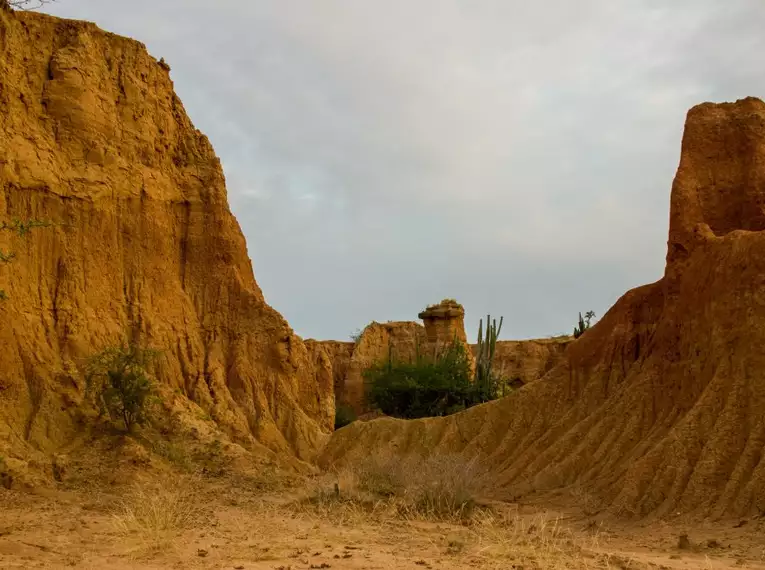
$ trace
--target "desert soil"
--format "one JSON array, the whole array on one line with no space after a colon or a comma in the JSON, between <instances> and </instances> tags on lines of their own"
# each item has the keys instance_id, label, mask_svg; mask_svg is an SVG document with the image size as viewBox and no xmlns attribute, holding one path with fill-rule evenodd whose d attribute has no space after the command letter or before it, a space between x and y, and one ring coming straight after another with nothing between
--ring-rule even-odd
<instances>
[{"instance_id":1,"label":"desert soil","mask_svg":"<svg viewBox=\"0 0 765 570\"><path fill-rule=\"evenodd\" d=\"M302 488L274 489L210 479L180 477L160 484L140 483L127 490L89 489L25 492L0 490L0 569L50 568L122 569L217 569L262 570L424 568L428 569L647 568L688 569L765 568L765 524L758 519L695 526L681 521L644 524L607 523L573 512L553 512L531 504L501 504L475 514L470 522L461 524L408 519L392 513L340 503L305 504L296 500ZM680 548L680 536L687 535L689 543Z\"/></svg>"}]
</instances>

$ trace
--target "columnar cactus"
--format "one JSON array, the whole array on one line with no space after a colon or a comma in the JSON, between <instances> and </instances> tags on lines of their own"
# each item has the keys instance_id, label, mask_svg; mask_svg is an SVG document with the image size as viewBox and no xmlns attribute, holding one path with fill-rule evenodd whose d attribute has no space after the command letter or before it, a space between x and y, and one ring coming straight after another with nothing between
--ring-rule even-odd
<instances>
[{"instance_id":1,"label":"columnar cactus","mask_svg":"<svg viewBox=\"0 0 765 570\"><path fill-rule=\"evenodd\" d=\"M492 369L493 361L496 349L496 344L503 322L503 317L500 317L499 324L488 315L485 336L483 329L483 320L481 319L479 323L479 328L476 354L475 383L485 391L488 398L494 397L494 380L492 376Z\"/></svg>"}]
</instances>

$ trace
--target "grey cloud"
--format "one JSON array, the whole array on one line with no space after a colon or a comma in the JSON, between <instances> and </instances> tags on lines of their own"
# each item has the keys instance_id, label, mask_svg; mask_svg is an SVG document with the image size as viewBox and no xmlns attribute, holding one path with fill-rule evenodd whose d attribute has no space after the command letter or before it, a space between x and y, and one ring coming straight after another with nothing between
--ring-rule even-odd
<instances>
[{"instance_id":1,"label":"grey cloud","mask_svg":"<svg viewBox=\"0 0 765 570\"><path fill-rule=\"evenodd\" d=\"M425 304L452 295L466 303L470 333L485 311L506 315L506 338L540 336L569 330L578 311L592 308L600 315L627 289L659 278L663 270L671 179L676 168L685 111L698 102L765 94L759 54L765 50L765 4L751 0L627 0L617 3L604 0L526 2L502 0L435 0L375 2L275 0L235 1L61 0L50 9L60 15L94 20L104 28L142 40L154 55L169 60L177 90L196 125L210 136L226 170L230 201L246 235L257 278L268 299L304 337L341 338L371 320L412 319Z\"/></svg>"}]
</instances>

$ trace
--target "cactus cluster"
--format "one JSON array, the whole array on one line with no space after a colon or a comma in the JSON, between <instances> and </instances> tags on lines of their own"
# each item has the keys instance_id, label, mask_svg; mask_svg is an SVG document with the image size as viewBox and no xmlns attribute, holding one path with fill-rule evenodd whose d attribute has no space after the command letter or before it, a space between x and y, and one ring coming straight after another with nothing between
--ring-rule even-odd
<instances>
[{"instance_id":1,"label":"cactus cluster","mask_svg":"<svg viewBox=\"0 0 765 570\"><path fill-rule=\"evenodd\" d=\"M503 317L501 317L498 324L495 318L494 320L487 314L485 333L483 327L483 319L479 321L478 339L476 353L476 361L474 381L476 386L480 387L485 394L487 399L493 398L495 390L495 382L492 373L493 362L496 349L496 343L500 333L503 322Z\"/></svg>"},{"instance_id":2,"label":"cactus cluster","mask_svg":"<svg viewBox=\"0 0 765 570\"><path fill-rule=\"evenodd\" d=\"M591 322L595 315L593 311L586 312L584 318L581 313L579 313L578 324L574 329L574 336L577 340L587 330L591 327Z\"/></svg>"}]
</instances>

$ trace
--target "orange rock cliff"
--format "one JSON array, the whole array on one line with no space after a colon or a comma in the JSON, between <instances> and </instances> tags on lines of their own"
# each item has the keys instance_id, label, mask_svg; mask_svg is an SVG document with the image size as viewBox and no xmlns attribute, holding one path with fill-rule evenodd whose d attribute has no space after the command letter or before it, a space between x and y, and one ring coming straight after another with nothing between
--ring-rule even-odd
<instances>
[{"instance_id":1,"label":"orange rock cliff","mask_svg":"<svg viewBox=\"0 0 765 570\"><path fill-rule=\"evenodd\" d=\"M280 315L267 304L254 278L241 230L229 209L221 166L207 138L194 128L174 90L167 70L140 43L102 31L91 23L58 19L43 14L0 10L0 219L46 219L55 226L31 232L24 240L2 231L0 250L16 252L14 263L0 265L0 284L9 298L0 305L0 454L21 456L28 449L51 453L68 445L78 428L74 415L83 394L82 359L131 334L163 352L154 372L161 384L193 400L234 439L254 449L310 460L334 425L333 373L328 361L309 351Z\"/></svg>"},{"instance_id":2,"label":"orange rock cliff","mask_svg":"<svg viewBox=\"0 0 765 570\"><path fill-rule=\"evenodd\" d=\"M0 286L9 296L0 306L0 455L18 460L31 452L49 455L66 448L81 429L77 412L83 399L83 359L129 334L163 351L153 371L161 385L205 412L233 439L258 452L333 465L375 452L455 453L479 458L508 497L575 489L590 493L604 511L633 516L691 513L724 517L765 511L765 294L765 103L753 97L729 104L702 104L688 112L679 167L672 188L666 272L661 280L627 292L589 332L573 342L534 354L512 365L543 377L506 397L445 418L357 422L331 435L336 389L357 402L362 370L392 348L405 352L429 334L417 323L373 324L357 344L302 341L264 298L255 281L241 232L228 207L223 172L208 140L193 127L173 89L166 67L149 55L142 44L101 31L92 24L0 9L0 219L47 219L55 224L23 238L0 232L0 250L17 254L13 263L0 265Z\"/></svg>"},{"instance_id":3,"label":"orange rock cliff","mask_svg":"<svg viewBox=\"0 0 765 570\"><path fill-rule=\"evenodd\" d=\"M335 396L361 414L369 411L364 400L363 370L384 358L412 359L417 351L458 338L466 342L462 307L433 306L425 316L425 326L412 322L369 324L358 343L302 341L264 300L253 275L240 228L228 208L224 175L208 139L193 127L173 89L167 66L151 57L141 43L105 32L90 23L57 19L41 13L1 11L0 24L0 219L45 219L55 225L34 231L22 240L6 232L0 233L0 251L15 251L14 263L0 266L0 286L9 296L0 306L0 419L0 453L24 458L31 449L46 455L65 449L81 427L77 416L84 390L83 365L87 357L129 335L163 351L154 373L163 386L190 399L234 440L258 450L311 460L334 425Z\"/></svg>"},{"instance_id":4,"label":"orange rock cliff","mask_svg":"<svg viewBox=\"0 0 765 570\"><path fill-rule=\"evenodd\" d=\"M759 514L765 509L765 294L765 102L750 97L735 103L699 105L688 112L679 167L672 188L666 272L662 280L627 292L592 329L565 349L565 359L542 378L505 398L448 417L406 421L385 418L366 423L357 422L335 433L320 458L323 465L339 464L359 455L386 451L427 453L448 452L478 458L492 472L492 480L510 496L577 490L589 494L602 510L624 516L666 515L680 513L719 517Z\"/></svg>"}]
</instances>

